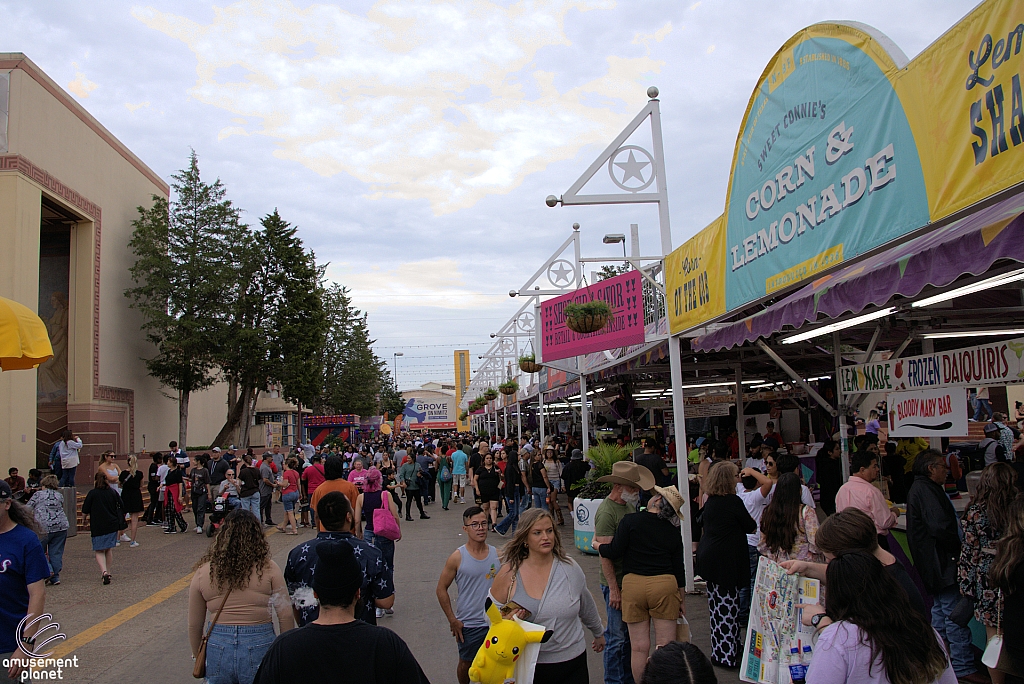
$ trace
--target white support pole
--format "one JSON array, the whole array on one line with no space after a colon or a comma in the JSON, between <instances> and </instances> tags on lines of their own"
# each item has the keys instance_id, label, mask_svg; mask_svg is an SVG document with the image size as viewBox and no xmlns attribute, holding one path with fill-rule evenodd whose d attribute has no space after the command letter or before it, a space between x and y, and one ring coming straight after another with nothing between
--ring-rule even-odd
<instances>
[{"instance_id":1,"label":"white support pole","mask_svg":"<svg viewBox=\"0 0 1024 684\"><path fill-rule=\"evenodd\" d=\"M544 403L544 394L541 390L538 395L539 402L538 411L539 434L540 444L543 445L545 437Z\"/></svg>"},{"instance_id":2,"label":"white support pole","mask_svg":"<svg viewBox=\"0 0 1024 684\"><path fill-rule=\"evenodd\" d=\"M522 426L521 413L522 403L517 401L516 408L517 434L517 439L520 440L522 439Z\"/></svg>"},{"instance_id":3,"label":"white support pole","mask_svg":"<svg viewBox=\"0 0 1024 684\"><path fill-rule=\"evenodd\" d=\"M506 405L503 409L503 413L504 431L503 438L507 440L508 434L508 408Z\"/></svg>"},{"instance_id":4,"label":"white support pole","mask_svg":"<svg viewBox=\"0 0 1024 684\"><path fill-rule=\"evenodd\" d=\"M587 386L585 374L583 371L585 360L585 356L578 356L577 362L581 371L579 377L580 387L581 415L582 442L584 454L589 450L589 416L587 396Z\"/></svg>"},{"instance_id":5,"label":"white support pole","mask_svg":"<svg viewBox=\"0 0 1024 684\"><path fill-rule=\"evenodd\" d=\"M840 346L840 335L837 331L833 333L834 359L836 368L835 375L836 401L836 407L838 411L841 452L841 458L842 478L844 483L850 478L850 453L847 432L846 411L845 400L841 385L841 376L842 358Z\"/></svg>"},{"instance_id":6,"label":"white support pole","mask_svg":"<svg viewBox=\"0 0 1024 684\"><path fill-rule=\"evenodd\" d=\"M672 406L675 429L675 442L677 473L677 485L680 493L688 503L690 501L689 492L688 466L686 449L687 445L680 351L680 337L669 336L668 340L672 391ZM680 527L684 549L684 568L686 576L686 590L691 593L694 589L691 517L692 513L688 504L680 521Z\"/></svg>"},{"instance_id":7,"label":"white support pole","mask_svg":"<svg viewBox=\"0 0 1024 684\"><path fill-rule=\"evenodd\" d=\"M742 367L738 365L736 368L735 386L737 415L736 413L736 426L738 438L738 445L739 449L738 454L741 464L746 460L746 448L744 424L745 424L743 391L742 378Z\"/></svg>"}]
</instances>

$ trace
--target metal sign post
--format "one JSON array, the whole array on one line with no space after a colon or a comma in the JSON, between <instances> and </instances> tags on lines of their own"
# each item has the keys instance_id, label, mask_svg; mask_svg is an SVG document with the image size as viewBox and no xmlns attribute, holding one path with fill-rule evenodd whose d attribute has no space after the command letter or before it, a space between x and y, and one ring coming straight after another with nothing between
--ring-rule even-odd
<instances>
[{"instance_id":1,"label":"metal sign post","mask_svg":"<svg viewBox=\"0 0 1024 684\"><path fill-rule=\"evenodd\" d=\"M658 204L662 257L672 252L672 245L660 110L659 91L653 86L648 89L649 102L566 192L562 197L549 196L546 200L548 207L558 206L651 203ZM676 457L680 493L688 500L688 475L686 469L686 440L679 338L668 337L675 431ZM579 194L602 167L606 167L613 183L625 192L583 195ZM680 528L685 549L684 559L687 578L687 591L693 591L692 537L689 521L690 512L686 511ZM649 117L654 154L639 146L625 143ZM586 403L585 394L581 394L582 404ZM656 182L656 191L648 190ZM586 369L581 367L581 378Z\"/></svg>"}]
</instances>

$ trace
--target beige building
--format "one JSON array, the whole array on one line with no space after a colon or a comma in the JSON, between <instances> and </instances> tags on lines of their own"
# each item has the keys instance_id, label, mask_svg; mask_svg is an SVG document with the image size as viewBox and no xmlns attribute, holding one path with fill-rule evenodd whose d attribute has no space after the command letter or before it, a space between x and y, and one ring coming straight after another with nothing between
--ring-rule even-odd
<instances>
[{"instance_id":1,"label":"beige building","mask_svg":"<svg viewBox=\"0 0 1024 684\"><path fill-rule=\"evenodd\" d=\"M407 429L455 429L457 425L457 412L455 385L435 382L429 382L414 390L407 390L400 392L407 405L404 412L404 424Z\"/></svg>"},{"instance_id":2,"label":"beige building","mask_svg":"<svg viewBox=\"0 0 1024 684\"><path fill-rule=\"evenodd\" d=\"M0 53L0 240L0 295L17 301L38 312L47 325L55 357L36 370L0 373L0 468L14 465L27 472L67 427L84 439L86 456L110 449L119 452L164 449L177 434L177 405L147 373L143 359L155 353L140 331L141 319L122 294L131 284L128 270L134 258L127 247L138 206L149 206L153 195L168 196L169 185L22 53ZM188 442L207 445L225 421L226 395L222 387L192 396Z\"/></svg>"}]
</instances>

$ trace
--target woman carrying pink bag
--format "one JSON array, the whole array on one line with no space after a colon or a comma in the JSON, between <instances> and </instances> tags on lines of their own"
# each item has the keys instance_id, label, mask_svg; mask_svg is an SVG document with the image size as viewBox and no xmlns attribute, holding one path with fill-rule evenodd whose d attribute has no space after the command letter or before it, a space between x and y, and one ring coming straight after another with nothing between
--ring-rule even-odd
<instances>
[{"instance_id":1,"label":"woman carrying pink bag","mask_svg":"<svg viewBox=\"0 0 1024 684\"><path fill-rule=\"evenodd\" d=\"M400 514L391 494L382 490L382 473L375 467L371 467L367 472L362 493L358 496L356 504L356 535L361 529L363 540L372 544L382 552L386 562L393 573L395 542L401 539Z\"/></svg>"}]
</instances>

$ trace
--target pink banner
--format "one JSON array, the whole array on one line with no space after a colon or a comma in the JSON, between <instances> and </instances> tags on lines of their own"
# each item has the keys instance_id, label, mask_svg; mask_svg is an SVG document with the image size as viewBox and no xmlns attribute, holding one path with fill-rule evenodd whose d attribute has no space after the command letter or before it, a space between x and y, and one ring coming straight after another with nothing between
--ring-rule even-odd
<instances>
[{"instance_id":1,"label":"pink banner","mask_svg":"<svg viewBox=\"0 0 1024 684\"><path fill-rule=\"evenodd\" d=\"M542 329L542 357L544 361L552 361L604 350L644 343L645 338L641 275L635 270L580 289L570 294L543 302L541 315ZM612 309L612 317L606 327L596 333L580 334L566 327L563 311L566 305L572 303L584 303L592 299L606 301Z\"/></svg>"}]
</instances>

